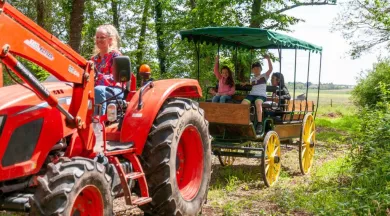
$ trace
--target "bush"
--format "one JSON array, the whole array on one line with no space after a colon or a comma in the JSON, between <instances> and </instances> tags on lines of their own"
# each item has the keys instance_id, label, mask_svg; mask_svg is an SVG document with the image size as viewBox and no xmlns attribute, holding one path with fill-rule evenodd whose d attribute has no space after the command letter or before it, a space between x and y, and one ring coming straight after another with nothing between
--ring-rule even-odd
<instances>
[{"instance_id":1,"label":"bush","mask_svg":"<svg viewBox=\"0 0 390 216\"><path fill-rule=\"evenodd\" d=\"M375 106L377 102L381 100L380 97L380 92L378 89L378 83L381 82L385 84L390 84L390 59L384 59L375 64L372 70L368 72L366 76L362 76L358 81L357 86L353 89L352 94L352 98L355 104L361 107L368 106Z\"/></svg>"},{"instance_id":2,"label":"bush","mask_svg":"<svg viewBox=\"0 0 390 216\"><path fill-rule=\"evenodd\" d=\"M386 84L379 82L376 105L362 109L360 115L362 120L359 131L353 145L351 159L353 170L353 176L350 187L356 200L359 200L360 206L360 210L363 212L380 215L385 214L390 205L390 144L390 89L389 91L390 84Z\"/></svg>"}]
</instances>

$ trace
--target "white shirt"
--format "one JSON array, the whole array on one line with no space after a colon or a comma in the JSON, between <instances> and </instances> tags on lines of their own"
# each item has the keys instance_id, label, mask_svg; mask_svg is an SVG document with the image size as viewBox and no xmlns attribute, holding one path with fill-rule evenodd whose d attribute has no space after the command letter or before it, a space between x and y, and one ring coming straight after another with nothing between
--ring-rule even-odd
<instances>
[{"instance_id":1,"label":"white shirt","mask_svg":"<svg viewBox=\"0 0 390 216\"><path fill-rule=\"evenodd\" d=\"M260 96L267 97L266 87L267 83L267 82L269 78L266 73L263 73L258 76L252 77L250 80L251 86L252 84L252 89L250 93L250 95Z\"/></svg>"}]
</instances>

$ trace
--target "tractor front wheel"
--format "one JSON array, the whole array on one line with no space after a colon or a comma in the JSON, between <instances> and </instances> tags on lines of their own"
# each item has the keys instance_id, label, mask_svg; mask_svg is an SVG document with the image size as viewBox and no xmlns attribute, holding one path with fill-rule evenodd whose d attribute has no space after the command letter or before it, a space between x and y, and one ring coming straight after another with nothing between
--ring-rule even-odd
<instances>
[{"instance_id":1,"label":"tractor front wheel","mask_svg":"<svg viewBox=\"0 0 390 216\"><path fill-rule=\"evenodd\" d=\"M48 164L48 172L42 177L38 177L38 186L34 195L30 200L31 208L30 215L53 215L76 216L85 216L89 215L100 216L113 215L113 200L110 188L111 178L105 172L105 166L87 158L62 158L57 164Z\"/></svg>"},{"instance_id":2,"label":"tractor front wheel","mask_svg":"<svg viewBox=\"0 0 390 216\"><path fill-rule=\"evenodd\" d=\"M154 122L142 154L141 159L148 183L150 195L152 198L152 202L139 207L145 212L145 215L197 215L201 209L207 195L208 187L211 175L211 146L208 128L208 122L205 120L203 111L196 102L189 99L180 98L173 98L166 101L160 110Z\"/></svg>"}]
</instances>

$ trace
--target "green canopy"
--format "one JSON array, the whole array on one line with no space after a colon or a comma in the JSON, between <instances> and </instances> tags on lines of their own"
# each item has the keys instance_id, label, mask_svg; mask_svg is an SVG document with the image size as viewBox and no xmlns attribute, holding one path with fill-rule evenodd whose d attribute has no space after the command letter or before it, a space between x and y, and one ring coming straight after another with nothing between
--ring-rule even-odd
<instances>
[{"instance_id":1,"label":"green canopy","mask_svg":"<svg viewBox=\"0 0 390 216\"><path fill-rule=\"evenodd\" d=\"M268 30L258 28L238 27L209 27L205 28L198 28L190 30L184 30L179 32L183 41L185 39L191 41L203 43L220 44L223 46L243 48L250 49L299 49L308 50L314 52L322 52L322 47L314 45L304 41L285 35Z\"/></svg>"}]
</instances>

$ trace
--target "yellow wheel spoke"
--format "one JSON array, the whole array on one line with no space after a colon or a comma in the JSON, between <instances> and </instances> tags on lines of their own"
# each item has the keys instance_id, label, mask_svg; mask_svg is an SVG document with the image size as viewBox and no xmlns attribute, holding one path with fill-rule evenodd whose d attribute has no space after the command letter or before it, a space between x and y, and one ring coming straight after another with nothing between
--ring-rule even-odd
<instances>
[{"instance_id":1,"label":"yellow wheel spoke","mask_svg":"<svg viewBox=\"0 0 390 216\"><path fill-rule=\"evenodd\" d=\"M278 147L277 145L272 154L273 158L274 157L279 149L279 145Z\"/></svg>"},{"instance_id":2,"label":"yellow wheel spoke","mask_svg":"<svg viewBox=\"0 0 390 216\"><path fill-rule=\"evenodd\" d=\"M308 139L309 143L315 133L315 131L313 130L310 135Z\"/></svg>"}]
</instances>

